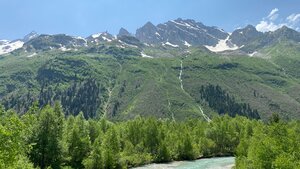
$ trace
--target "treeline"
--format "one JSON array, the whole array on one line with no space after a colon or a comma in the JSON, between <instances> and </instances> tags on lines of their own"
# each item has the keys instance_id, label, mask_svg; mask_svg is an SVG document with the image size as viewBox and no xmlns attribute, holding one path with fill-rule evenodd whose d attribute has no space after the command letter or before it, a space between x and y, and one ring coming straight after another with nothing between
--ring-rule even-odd
<instances>
[{"instance_id":1,"label":"treeline","mask_svg":"<svg viewBox=\"0 0 300 169\"><path fill-rule=\"evenodd\" d=\"M49 106L39 109L36 102L25 115L20 116L11 110L6 111L1 107L0 112L0 168L20 168L24 169L41 168L50 168L54 169L65 168L82 169L80 168L99 169L128 168L154 162L167 162L175 160L192 160L203 157L237 155L237 168L247 168L248 163L253 168L272 168L289 166L294 167L300 164L299 156L300 122L285 123L275 119L268 126L257 120L251 120L239 116L232 118L226 115L214 118L210 123L196 119L180 122L176 122L169 120L159 120L152 118L145 119L140 117L124 122L113 123L103 119L98 120L92 119L86 120L81 112L76 116L65 117L60 104L56 103L53 107Z\"/></svg>"},{"instance_id":2,"label":"treeline","mask_svg":"<svg viewBox=\"0 0 300 169\"><path fill-rule=\"evenodd\" d=\"M230 96L229 95L229 94L218 85L215 86L210 84L207 86L201 86L200 93L200 98L204 100L208 103L209 107L213 108L219 114L224 115L222 114L227 114L232 117L234 117L237 115L241 116L245 116L249 118L258 119L260 119L260 117L257 110L255 109L251 109L250 105L245 103L238 103L236 102L234 97Z\"/></svg>"}]
</instances>

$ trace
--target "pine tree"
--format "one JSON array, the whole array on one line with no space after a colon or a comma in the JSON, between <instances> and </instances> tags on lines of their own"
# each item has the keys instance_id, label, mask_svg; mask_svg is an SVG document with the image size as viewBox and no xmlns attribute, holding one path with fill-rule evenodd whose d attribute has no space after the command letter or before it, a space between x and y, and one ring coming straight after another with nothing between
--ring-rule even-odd
<instances>
[{"instance_id":1,"label":"pine tree","mask_svg":"<svg viewBox=\"0 0 300 169\"><path fill-rule=\"evenodd\" d=\"M102 169L104 167L103 164L102 150L101 146L102 142L102 136L99 135L96 139L93 145L92 151L90 155L87 159L85 159L83 163L84 163L84 167L87 169Z\"/></svg>"},{"instance_id":2,"label":"pine tree","mask_svg":"<svg viewBox=\"0 0 300 169\"><path fill-rule=\"evenodd\" d=\"M111 126L105 135L102 145L103 152L102 153L103 158L104 162L103 161L104 167L105 169L109 169L120 168L120 143L118 134L115 128Z\"/></svg>"},{"instance_id":3,"label":"pine tree","mask_svg":"<svg viewBox=\"0 0 300 169\"><path fill-rule=\"evenodd\" d=\"M63 125L63 121L59 115L49 106L46 106L41 112L40 116L39 117L39 122L37 126L36 132L32 139L33 141L32 151L30 153L30 158L33 163L43 169L49 166L50 166L54 169L59 168L62 160L62 148L61 143L60 141L62 137Z\"/></svg>"},{"instance_id":4,"label":"pine tree","mask_svg":"<svg viewBox=\"0 0 300 169\"><path fill-rule=\"evenodd\" d=\"M83 159L85 159L90 151L91 144L90 141L89 134L86 121L85 120L82 112L77 116L76 116L72 131L70 131L70 134L68 144L68 151L70 158L69 164L74 168L84 168L84 166L82 163Z\"/></svg>"}]
</instances>

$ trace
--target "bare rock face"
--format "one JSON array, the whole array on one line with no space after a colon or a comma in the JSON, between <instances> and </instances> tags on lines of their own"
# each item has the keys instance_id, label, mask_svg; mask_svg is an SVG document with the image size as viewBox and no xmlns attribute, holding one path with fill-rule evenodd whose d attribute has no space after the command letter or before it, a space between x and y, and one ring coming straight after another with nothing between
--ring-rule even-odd
<instances>
[{"instance_id":1,"label":"bare rock face","mask_svg":"<svg viewBox=\"0 0 300 169\"><path fill-rule=\"evenodd\" d=\"M117 34L118 37L127 36L132 36L125 28L121 28L119 31L118 36Z\"/></svg>"},{"instance_id":2,"label":"bare rock face","mask_svg":"<svg viewBox=\"0 0 300 169\"><path fill-rule=\"evenodd\" d=\"M198 46L207 45L211 46L216 45L219 41L227 38L229 34L220 29L216 27L212 27L206 26L199 22L189 19L185 20L178 18L179 19L169 21L163 24L160 24L156 26L149 22L147 23L136 31L136 36L141 42L153 44L163 43L167 43L172 44L178 46L189 45L193 45Z\"/></svg>"},{"instance_id":3,"label":"bare rock face","mask_svg":"<svg viewBox=\"0 0 300 169\"><path fill-rule=\"evenodd\" d=\"M258 32L254 26L250 25L249 25L244 28L235 30L231 35L229 39L230 39L232 43L236 44L238 46L246 45L248 43L252 41L260 36L264 35L263 34L262 32Z\"/></svg>"}]
</instances>

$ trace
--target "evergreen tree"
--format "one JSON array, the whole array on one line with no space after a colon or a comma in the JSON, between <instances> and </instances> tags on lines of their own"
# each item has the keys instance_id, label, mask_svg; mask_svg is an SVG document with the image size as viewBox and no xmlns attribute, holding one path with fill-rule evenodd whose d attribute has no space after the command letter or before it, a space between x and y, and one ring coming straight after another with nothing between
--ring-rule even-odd
<instances>
[{"instance_id":1,"label":"evergreen tree","mask_svg":"<svg viewBox=\"0 0 300 169\"><path fill-rule=\"evenodd\" d=\"M90 155L87 159L85 159L83 163L84 163L84 167L87 169L102 169L104 167L103 164L102 150L101 146L102 142L102 136L99 135L96 139L93 145L92 151Z\"/></svg>"},{"instance_id":2,"label":"evergreen tree","mask_svg":"<svg viewBox=\"0 0 300 169\"><path fill-rule=\"evenodd\" d=\"M102 149L103 149L102 155L104 160L104 167L105 169L109 169L120 168L120 143L118 134L115 128L113 127L109 128L109 129L105 135L102 145Z\"/></svg>"},{"instance_id":3,"label":"evergreen tree","mask_svg":"<svg viewBox=\"0 0 300 169\"><path fill-rule=\"evenodd\" d=\"M69 164L74 168L84 168L84 166L82 163L83 159L85 159L88 155L90 151L91 146L88 128L87 129L87 124L84 118L83 113L79 113L79 114L75 119L74 123L73 128L70 132L70 134L68 144L68 151L70 159Z\"/></svg>"},{"instance_id":4,"label":"evergreen tree","mask_svg":"<svg viewBox=\"0 0 300 169\"><path fill-rule=\"evenodd\" d=\"M47 166L51 166L53 169L58 168L59 168L62 160L62 148L61 143L62 133L63 121L59 115L49 106L45 106L47 107L43 108L39 117L39 122L37 126L36 132L33 137L33 141L32 150L30 153L30 158L34 164L38 166L43 169L49 167Z\"/></svg>"}]
</instances>

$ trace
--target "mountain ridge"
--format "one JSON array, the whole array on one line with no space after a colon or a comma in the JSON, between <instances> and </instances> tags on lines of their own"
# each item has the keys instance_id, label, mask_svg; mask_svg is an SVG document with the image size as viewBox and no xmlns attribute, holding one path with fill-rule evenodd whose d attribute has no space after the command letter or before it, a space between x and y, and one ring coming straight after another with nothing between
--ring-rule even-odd
<instances>
[{"instance_id":1,"label":"mountain ridge","mask_svg":"<svg viewBox=\"0 0 300 169\"><path fill-rule=\"evenodd\" d=\"M159 45L174 47L174 48L179 47L184 48L194 46L203 46L213 52L235 51L237 50L248 53L252 53L272 43L276 43L276 39L292 40L296 42L300 42L300 33L292 29L285 26L275 31L262 33L262 32L257 31L255 27L251 25L247 25L246 27L234 30L232 33L225 31L215 26L207 26L200 22L190 19L185 19L177 18L179 19L172 20L156 25L156 26L150 22L137 29L135 34L131 34L126 29L121 28L118 35L114 35L104 32L91 35L85 38L78 38L73 36L65 35L66 40L74 41L68 43L74 43L75 39L79 39L87 41L87 45L77 44L73 45L70 49L91 45L98 45L101 43L116 41L123 35L135 37L137 39L142 43L149 45ZM0 44L0 54L4 54L9 53L26 45L32 39L38 38L40 35L33 31L22 39L11 41L6 41L2 40ZM51 48L60 49L56 46L61 46L61 50L69 50L67 46L63 43L57 43ZM53 39L60 35L47 35ZM268 43L263 41L271 41Z\"/></svg>"}]
</instances>

